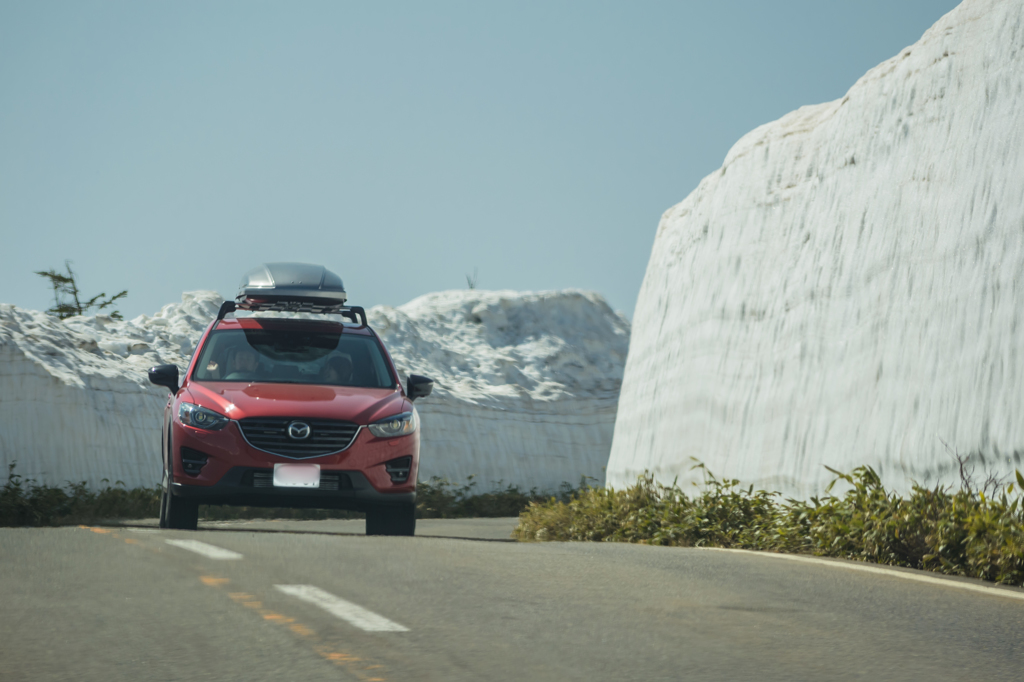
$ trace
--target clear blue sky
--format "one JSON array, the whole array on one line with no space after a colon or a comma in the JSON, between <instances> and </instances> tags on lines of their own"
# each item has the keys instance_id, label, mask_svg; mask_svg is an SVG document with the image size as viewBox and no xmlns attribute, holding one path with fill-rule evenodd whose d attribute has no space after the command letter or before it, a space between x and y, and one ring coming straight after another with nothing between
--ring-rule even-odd
<instances>
[{"instance_id":1,"label":"clear blue sky","mask_svg":"<svg viewBox=\"0 0 1024 682\"><path fill-rule=\"evenodd\" d=\"M800 106L839 98L865 71L912 43L956 2L949 0L638 2L181 2L0 0L0 301L38 310L50 306L50 290L32 271L55 267L72 258L85 294L128 288L121 310L127 317L154 312L189 289L213 289L232 297L243 272L264 260L320 262L342 275L353 304L400 304L426 292L466 287L466 273L479 272L479 288L533 290L573 287L596 290L631 317L660 215L719 167L730 146L748 131Z\"/></svg>"}]
</instances>

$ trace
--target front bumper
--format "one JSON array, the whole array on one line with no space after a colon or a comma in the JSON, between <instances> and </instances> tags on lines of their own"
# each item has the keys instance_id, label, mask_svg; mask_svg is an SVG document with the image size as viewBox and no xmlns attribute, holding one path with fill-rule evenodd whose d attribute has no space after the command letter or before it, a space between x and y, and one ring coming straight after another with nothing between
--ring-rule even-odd
<instances>
[{"instance_id":1,"label":"front bumper","mask_svg":"<svg viewBox=\"0 0 1024 682\"><path fill-rule=\"evenodd\" d=\"M409 505L415 503L415 492L395 493L379 492L360 471L331 471L326 473L337 474L342 481L337 490L255 487L252 474L272 474L272 469L240 466L231 468L216 484L203 486L177 482L172 484L171 493L176 497L194 499L203 504L270 507L340 509L359 511L386 506Z\"/></svg>"},{"instance_id":2,"label":"front bumper","mask_svg":"<svg viewBox=\"0 0 1024 682\"><path fill-rule=\"evenodd\" d=\"M411 503L415 498L416 478L418 473L419 433L390 439L376 438L366 429L361 429L348 448L335 454L298 459L279 456L256 448L247 442L237 424L233 422L221 430L210 432L183 425L174 420L172 424L172 494L200 499L203 503L264 506L358 509L364 506ZM297 462L320 464L322 475L334 475L347 479L350 485L334 490L312 489L279 489L253 486L250 472L272 472L275 464ZM411 457L411 470L406 481L393 482L387 470L386 463L405 456ZM188 466L187 458L199 459L194 465Z\"/></svg>"}]
</instances>

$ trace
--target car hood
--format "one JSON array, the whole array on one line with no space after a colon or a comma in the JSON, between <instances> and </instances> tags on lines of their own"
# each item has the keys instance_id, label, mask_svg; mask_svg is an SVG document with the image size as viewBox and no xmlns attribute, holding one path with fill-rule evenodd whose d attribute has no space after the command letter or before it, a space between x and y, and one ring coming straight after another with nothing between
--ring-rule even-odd
<instances>
[{"instance_id":1,"label":"car hood","mask_svg":"<svg viewBox=\"0 0 1024 682\"><path fill-rule=\"evenodd\" d=\"M251 417L281 417L338 419L364 425L411 409L411 406L398 389L374 389L353 387L278 383L192 382L187 389L194 403L214 410L235 420Z\"/></svg>"}]
</instances>

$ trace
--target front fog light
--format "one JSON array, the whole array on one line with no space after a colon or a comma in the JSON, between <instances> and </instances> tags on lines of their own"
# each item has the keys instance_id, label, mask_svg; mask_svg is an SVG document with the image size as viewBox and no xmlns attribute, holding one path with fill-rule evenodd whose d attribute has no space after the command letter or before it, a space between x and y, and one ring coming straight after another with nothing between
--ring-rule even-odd
<instances>
[{"instance_id":1,"label":"front fog light","mask_svg":"<svg viewBox=\"0 0 1024 682\"><path fill-rule=\"evenodd\" d=\"M217 413L212 410L196 405L190 403L182 402L179 407L178 420L183 424L206 430L221 430L230 420L226 417Z\"/></svg>"},{"instance_id":2,"label":"front fog light","mask_svg":"<svg viewBox=\"0 0 1024 682\"><path fill-rule=\"evenodd\" d=\"M385 463L385 468L391 479L392 483L403 483L408 481L411 472L412 456L404 456Z\"/></svg>"},{"instance_id":3,"label":"front fog light","mask_svg":"<svg viewBox=\"0 0 1024 682\"><path fill-rule=\"evenodd\" d=\"M389 417L369 425L368 427L372 434L378 437L384 438L388 438L408 435L413 433L418 426L418 416L416 410L414 410Z\"/></svg>"}]
</instances>

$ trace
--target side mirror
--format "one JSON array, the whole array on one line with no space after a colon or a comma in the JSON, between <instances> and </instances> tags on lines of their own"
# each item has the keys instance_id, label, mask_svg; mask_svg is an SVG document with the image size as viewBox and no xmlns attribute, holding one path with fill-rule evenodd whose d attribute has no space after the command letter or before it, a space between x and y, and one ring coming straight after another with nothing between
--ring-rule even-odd
<instances>
[{"instance_id":1,"label":"side mirror","mask_svg":"<svg viewBox=\"0 0 1024 682\"><path fill-rule=\"evenodd\" d=\"M172 394L176 394L179 388L178 380L179 374L177 365L160 365L150 369L148 373L149 381L154 384L168 388Z\"/></svg>"},{"instance_id":2,"label":"side mirror","mask_svg":"<svg viewBox=\"0 0 1024 682\"><path fill-rule=\"evenodd\" d=\"M406 394L409 400L413 401L418 398L430 396L434 383L432 379L419 375L412 374L408 376Z\"/></svg>"}]
</instances>

